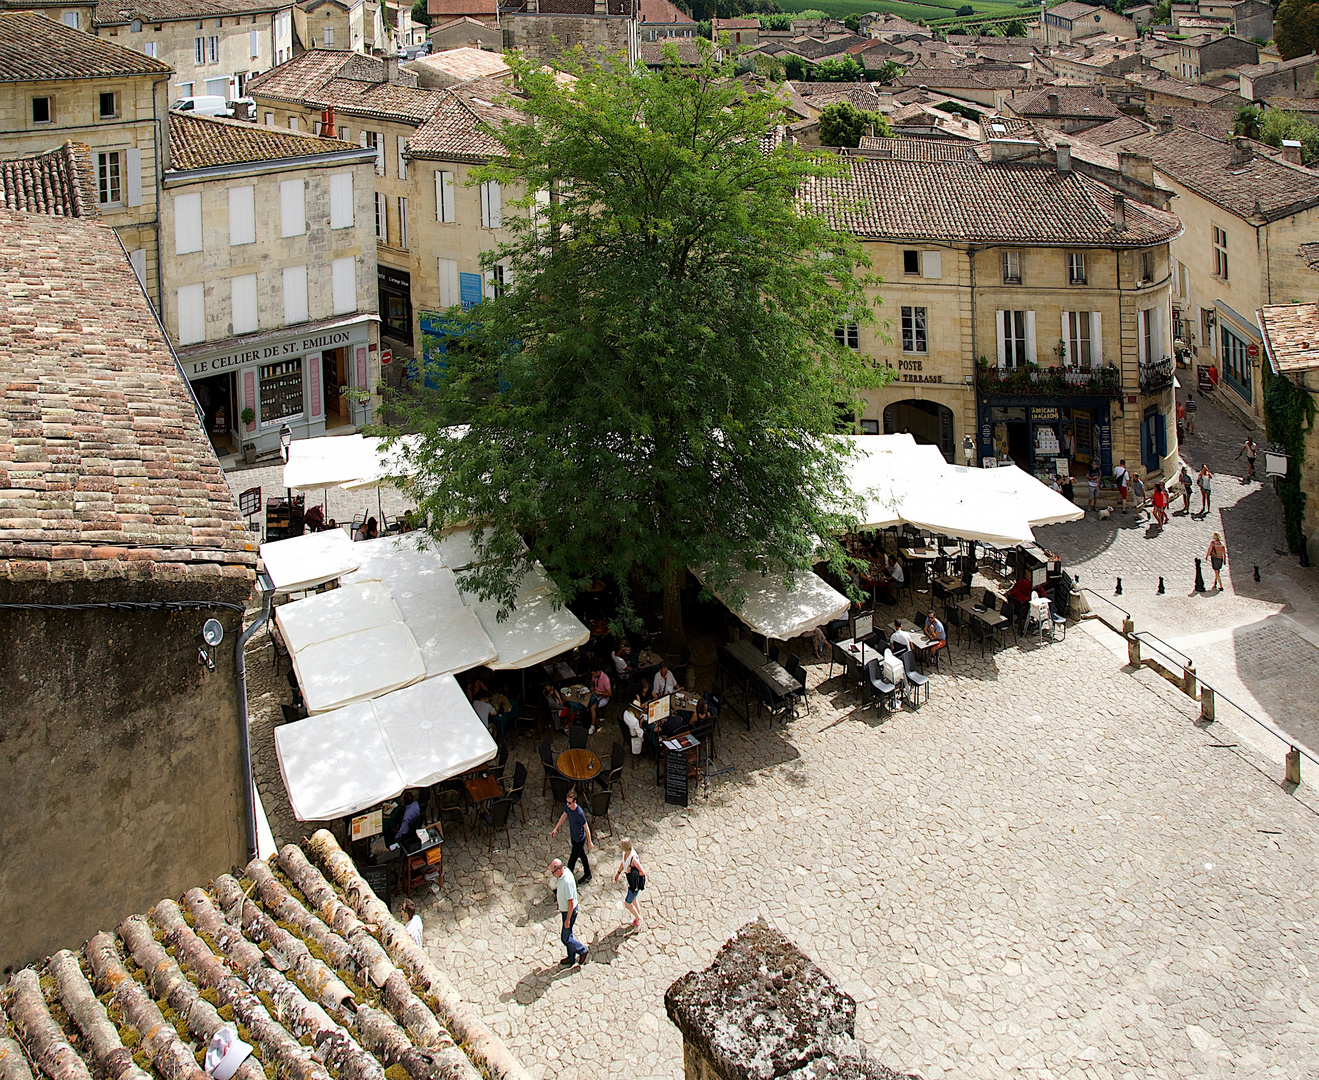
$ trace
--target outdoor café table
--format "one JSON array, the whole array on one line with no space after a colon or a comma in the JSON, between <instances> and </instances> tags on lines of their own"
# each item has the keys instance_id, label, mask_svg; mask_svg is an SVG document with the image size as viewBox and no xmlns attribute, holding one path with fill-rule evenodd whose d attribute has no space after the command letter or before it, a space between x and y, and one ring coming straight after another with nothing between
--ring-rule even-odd
<instances>
[{"instance_id":1,"label":"outdoor caf\u00e9 table","mask_svg":"<svg viewBox=\"0 0 1319 1080\"><path fill-rule=\"evenodd\" d=\"M582 707L588 706L590 701L590 691L588 687L580 684L563 688L559 691L564 702Z\"/></svg>"},{"instance_id":2,"label":"outdoor caf\u00e9 table","mask_svg":"<svg viewBox=\"0 0 1319 1080\"><path fill-rule=\"evenodd\" d=\"M899 549L900 553L907 559L932 561L941 557L941 553L939 549L934 547L922 548L916 548L904 547Z\"/></svg>"},{"instance_id":3,"label":"outdoor caf\u00e9 table","mask_svg":"<svg viewBox=\"0 0 1319 1080\"><path fill-rule=\"evenodd\" d=\"M502 786L497 778L487 775L471 775L464 778L464 785L474 806L478 807L484 802L501 797L504 793Z\"/></svg>"},{"instance_id":4,"label":"outdoor caf\u00e9 table","mask_svg":"<svg viewBox=\"0 0 1319 1080\"><path fill-rule=\"evenodd\" d=\"M969 590L969 584L960 577L953 575L941 575L934 578L934 585L942 590L946 596L956 596Z\"/></svg>"},{"instance_id":5,"label":"outdoor caf\u00e9 table","mask_svg":"<svg viewBox=\"0 0 1319 1080\"><path fill-rule=\"evenodd\" d=\"M671 712L694 712L699 701L698 695L685 691L678 691L671 695Z\"/></svg>"},{"instance_id":6,"label":"outdoor caf\u00e9 table","mask_svg":"<svg viewBox=\"0 0 1319 1080\"><path fill-rule=\"evenodd\" d=\"M990 610L974 603L973 599L968 598L959 602L956 606L992 631L1008 622L1007 617L997 610Z\"/></svg>"},{"instance_id":7,"label":"outdoor caf\u00e9 table","mask_svg":"<svg viewBox=\"0 0 1319 1080\"><path fill-rule=\"evenodd\" d=\"M571 749L560 754L556 764L559 771L563 776L576 781L588 781L598 775L601 769L601 760L596 754L584 749Z\"/></svg>"},{"instance_id":8,"label":"outdoor caf\u00e9 table","mask_svg":"<svg viewBox=\"0 0 1319 1080\"><path fill-rule=\"evenodd\" d=\"M643 648L638 655L636 663L638 668L657 667L662 663L662 657L649 648Z\"/></svg>"},{"instance_id":9,"label":"outdoor caf\u00e9 table","mask_svg":"<svg viewBox=\"0 0 1319 1080\"><path fill-rule=\"evenodd\" d=\"M903 620L901 629L907 633L912 647L923 664L928 657L929 651L934 647L934 642L923 633L923 629L909 620Z\"/></svg>"},{"instance_id":10,"label":"outdoor caf\u00e9 table","mask_svg":"<svg viewBox=\"0 0 1319 1080\"><path fill-rule=\"evenodd\" d=\"M790 675L781 665L770 660L748 640L740 639L724 646L725 652L743 668L749 677L758 681L765 689L776 704L782 699L802 689L801 683ZM749 714L743 713L749 729L750 725ZM746 692L744 683L744 705L746 702Z\"/></svg>"},{"instance_id":11,"label":"outdoor caf\u00e9 table","mask_svg":"<svg viewBox=\"0 0 1319 1080\"><path fill-rule=\"evenodd\" d=\"M863 670L871 660L882 660L882 653L869 646L851 639L846 639L834 643L834 658L848 671L854 669ZM831 658L830 676L832 676L832 669L833 659Z\"/></svg>"}]
</instances>

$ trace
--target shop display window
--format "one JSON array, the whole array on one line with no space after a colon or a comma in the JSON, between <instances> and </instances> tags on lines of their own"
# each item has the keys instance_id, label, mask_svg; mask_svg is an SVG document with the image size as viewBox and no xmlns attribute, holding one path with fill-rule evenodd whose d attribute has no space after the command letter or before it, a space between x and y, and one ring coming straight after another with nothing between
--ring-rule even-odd
<instances>
[{"instance_id":1,"label":"shop display window","mask_svg":"<svg viewBox=\"0 0 1319 1080\"><path fill-rule=\"evenodd\" d=\"M263 365L260 369L261 424L266 425L303 415L303 387L302 358Z\"/></svg>"}]
</instances>

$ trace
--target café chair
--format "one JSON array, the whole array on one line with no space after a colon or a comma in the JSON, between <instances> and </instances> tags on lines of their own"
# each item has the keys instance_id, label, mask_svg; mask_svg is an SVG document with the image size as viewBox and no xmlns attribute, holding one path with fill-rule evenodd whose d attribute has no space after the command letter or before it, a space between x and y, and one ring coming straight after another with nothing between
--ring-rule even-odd
<instances>
[{"instance_id":1,"label":"caf\u00e9 chair","mask_svg":"<svg viewBox=\"0 0 1319 1080\"><path fill-rule=\"evenodd\" d=\"M547 737L540 744L538 748L539 756L543 766L543 779L542 796L549 788L552 778L559 775L556 762L551 749L551 740Z\"/></svg>"},{"instance_id":2,"label":"caf\u00e9 chair","mask_svg":"<svg viewBox=\"0 0 1319 1080\"><path fill-rule=\"evenodd\" d=\"M298 721L304 717L303 711L292 705L281 703L280 707L284 723L290 723Z\"/></svg>"},{"instance_id":3,"label":"caf\u00e9 chair","mask_svg":"<svg viewBox=\"0 0 1319 1080\"><path fill-rule=\"evenodd\" d=\"M514 773L511 781L506 778L500 779L504 786L506 795L510 802L517 806L522 820L525 825L525 811L522 805L522 801L527 775L527 768L524 762L518 762L515 767Z\"/></svg>"},{"instance_id":4,"label":"caf\u00e9 chair","mask_svg":"<svg viewBox=\"0 0 1319 1080\"><path fill-rule=\"evenodd\" d=\"M436 817L441 829L441 836L445 835L447 823L456 823L461 830L465 841L467 835L465 819L463 814L460 795L454 790L440 791L438 798L438 811Z\"/></svg>"},{"instance_id":5,"label":"caf\u00e9 chair","mask_svg":"<svg viewBox=\"0 0 1319 1080\"><path fill-rule=\"evenodd\" d=\"M891 713L895 706L896 688L895 684L884 681L881 672L881 660L872 658L866 665L864 675L876 701L887 711Z\"/></svg>"},{"instance_id":6,"label":"caf\u00e9 chair","mask_svg":"<svg viewBox=\"0 0 1319 1080\"><path fill-rule=\"evenodd\" d=\"M791 677L797 680L801 685L801 689L793 692L790 696L793 702L800 700L806 705L806 711L809 716L810 710L808 695L806 671L800 661L794 656L790 655L786 669Z\"/></svg>"},{"instance_id":7,"label":"caf\u00e9 chair","mask_svg":"<svg viewBox=\"0 0 1319 1080\"><path fill-rule=\"evenodd\" d=\"M929 677L915 670L916 665L913 650L905 649L899 656L904 668L906 681L910 689L910 696L917 708L921 701L921 691L924 690L924 700L928 702L930 681Z\"/></svg>"},{"instance_id":8,"label":"caf\u00e9 chair","mask_svg":"<svg viewBox=\"0 0 1319 1080\"><path fill-rule=\"evenodd\" d=\"M569 730L569 743L570 749L586 749L589 736L587 727L574 723Z\"/></svg>"},{"instance_id":9,"label":"caf\u00e9 chair","mask_svg":"<svg viewBox=\"0 0 1319 1080\"><path fill-rule=\"evenodd\" d=\"M506 836L506 846L511 846L511 835L509 831L508 822L513 804L512 798L506 797L492 801L486 810L481 813L479 820L485 823L490 829L489 852L493 852L494 837L497 830L503 829Z\"/></svg>"},{"instance_id":10,"label":"caf\u00e9 chair","mask_svg":"<svg viewBox=\"0 0 1319 1080\"><path fill-rule=\"evenodd\" d=\"M576 787L575 781L556 772L550 779L551 793L551 799L550 808L552 821L556 820L562 811L568 793Z\"/></svg>"},{"instance_id":11,"label":"caf\u00e9 chair","mask_svg":"<svg viewBox=\"0 0 1319 1080\"><path fill-rule=\"evenodd\" d=\"M620 798L623 797L621 777L628 752L622 743L616 741L612 746L608 771L596 776L596 782L601 786L612 790L617 782Z\"/></svg>"},{"instance_id":12,"label":"caf\u00e9 chair","mask_svg":"<svg viewBox=\"0 0 1319 1080\"><path fill-rule=\"evenodd\" d=\"M609 834L615 833L610 816L610 805L613 793L609 788L604 789L597 789L591 792L589 805L592 818L597 821L602 819L609 825Z\"/></svg>"}]
</instances>

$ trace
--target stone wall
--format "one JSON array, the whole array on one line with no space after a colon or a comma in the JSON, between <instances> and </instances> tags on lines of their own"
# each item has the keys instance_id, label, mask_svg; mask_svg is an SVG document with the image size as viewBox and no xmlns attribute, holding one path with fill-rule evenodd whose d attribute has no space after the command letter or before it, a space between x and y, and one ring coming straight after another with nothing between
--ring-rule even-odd
<instances>
[{"instance_id":1,"label":"stone wall","mask_svg":"<svg viewBox=\"0 0 1319 1080\"><path fill-rule=\"evenodd\" d=\"M635 24L626 16L541 14L517 13L504 18L504 48L520 50L531 58L552 59L580 45L589 55L601 51L611 55L629 50L629 27Z\"/></svg>"},{"instance_id":2,"label":"stone wall","mask_svg":"<svg viewBox=\"0 0 1319 1080\"><path fill-rule=\"evenodd\" d=\"M173 611L95 609L87 610L0 611L0 813L0 906L6 931L0 935L0 969L7 973L61 947L75 947L93 933L245 861L245 826L234 656L240 613L222 607ZM0 581L0 603L68 603L185 598L243 603L248 583L215 589L86 583L30 587ZM211 673L198 663L195 637L208 617L217 617L226 630Z\"/></svg>"}]
</instances>

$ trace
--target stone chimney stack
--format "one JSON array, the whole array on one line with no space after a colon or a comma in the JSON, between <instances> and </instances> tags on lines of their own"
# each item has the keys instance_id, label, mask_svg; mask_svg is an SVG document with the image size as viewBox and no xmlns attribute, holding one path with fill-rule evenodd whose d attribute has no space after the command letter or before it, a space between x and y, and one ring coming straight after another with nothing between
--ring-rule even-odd
<instances>
[{"instance_id":1,"label":"stone chimney stack","mask_svg":"<svg viewBox=\"0 0 1319 1080\"><path fill-rule=\"evenodd\" d=\"M388 83L397 84L399 80L399 58L397 53L389 53L383 57L385 72L385 78Z\"/></svg>"},{"instance_id":2,"label":"stone chimney stack","mask_svg":"<svg viewBox=\"0 0 1319 1080\"><path fill-rule=\"evenodd\" d=\"M1122 192L1116 191L1114 194L1114 224L1117 231L1121 232L1125 231L1126 226L1125 203L1125 197Z\"/></svg>"},{"instance_id":3,"label":"stone chimney stack","mask_svg":"<svg viewBox=\"0 0 1319 1080\"><path fill-rule=\"evenodd\" d=\"M1163 114L1157 122L1158 133L1163 134L1172 132L1174 127L1174 122L1171 114Z\"/></svg>"},{"instance_id":4,"label":"stone chimney stack","mask_svg":"<svg viewBox=\"0 0 1319 1080\"><path fill-rule=\"evenodd\" d=\"M1060 142L1056 144L1057 167L1058 171L1063 173L1070 172L1072 168L1071 145L1065 142Z\"/></svg>"},{"instance_id":5,"label":"stone chimney stack","mask_svg":"<svg viewBox=\"0 0 1319 1080\"><path fill-rule=\"evenodd\" d=\"M1060 113L1060 106L1059 95L1056 93L1050 93L1047 95L1048 107L1048 112L1055 115Z\"/></svg>"},{"instance_id":6,"label":"stone chimney stack","mask_svg":"<svg viewBox=\"0 0 1319 1080\"><path fill-rule=\"evenodd\" d=\"M1296 140L1282 140L1282 156L1285 161L1298 165L1302 165L1302 150L1300 141Z\"/></svg>"},{"instance_id":7,"label":"stone chimney stack","mask_svg":"<svg viewBox=\"0 0 1319 1080\"><path fill-rule=\"evenodd\" d=\"M1253 149L1249 139L1243 136L1234 136L1231 141L1231 164L1240 165L1249 162L1253 156Z\"/></svg>"},{"instance_id":8,"label":"stone chimney stack","mask_svg":"<svg viewBox=\"0 0 1319 1080\"><path fill-rule=\"evenodd\" d=\"M1120 176L1139 184L1149 187L1153 187L1154 179L1152 161L1149 157L1131 153L1119 152L1118 157Z\"/></svg>"}]
</instances>

